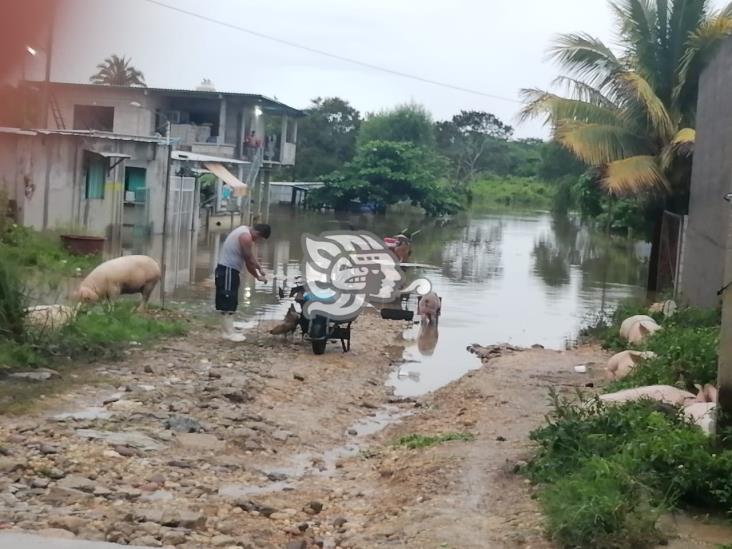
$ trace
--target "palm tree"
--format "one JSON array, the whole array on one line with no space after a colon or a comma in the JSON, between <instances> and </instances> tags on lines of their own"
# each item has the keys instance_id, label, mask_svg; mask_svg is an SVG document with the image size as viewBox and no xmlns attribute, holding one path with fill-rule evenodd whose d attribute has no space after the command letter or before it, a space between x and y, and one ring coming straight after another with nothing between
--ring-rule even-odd
<instances>
[{"instance_id":1,"label":"palm tree","mask_svg":"<svg viewBox=\"0 0 732 549\"><path fill-rule=\"evenodd\" d=\"M525 103L522 118L543 116L552 127L554 139L588 164L598 168L599 180L606 190L615 195L653 192L668 208L684 214L687 207L691 158L695 136L694 123L700 73L723 39L732 33L732 4L718 12L711 11L709 0L619 0L611 5L616 17L620 54L616 54L600 40L584 33L560 35L549 54L565 71L554 83L566 87L566 95L535 89L522 90Z\"/></svg>"},{"instance_id":2,"label":"palm tree","mask_svg":"<svg viewBox=\"0 0 732 549\"><path fill-rule=\"evenodd\" d=\"M104 62L97 65L98 72L90 77L90 81L95 84L125 86L135 86L146 87L143 73L130 64L132 58L120 57L114 54L112 56L105 59Z\"/></svg>"}]
</instances>

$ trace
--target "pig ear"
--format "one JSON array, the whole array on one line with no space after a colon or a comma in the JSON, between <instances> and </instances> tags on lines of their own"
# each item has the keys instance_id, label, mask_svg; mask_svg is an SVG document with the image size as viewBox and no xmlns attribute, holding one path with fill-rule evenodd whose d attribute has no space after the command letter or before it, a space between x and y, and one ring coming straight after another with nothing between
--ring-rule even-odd
<instances>
[{"instance_id":1,"label":"pig ear","mask_svg":"<svg viewBox=\"0 0 732 549\"><path fill-rule=\"evenodd\" d=\"M694 384L694 386L697 390L700 393L704 391L704 387L702 385L698 384Z\"/></svg>"}]
</instances>

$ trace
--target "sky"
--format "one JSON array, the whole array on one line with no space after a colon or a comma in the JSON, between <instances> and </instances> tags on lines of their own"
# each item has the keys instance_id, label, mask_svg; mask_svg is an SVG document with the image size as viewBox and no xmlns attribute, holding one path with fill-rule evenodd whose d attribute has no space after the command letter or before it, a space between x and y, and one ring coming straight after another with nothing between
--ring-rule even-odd
<instances>
[{"instance_id":1,"label":"sky","mask_svg":"<svg viewBox=\"0 0 732 549\"><path fill-rule=\"evenodd\" d=\"M520 124L517 119L519 94L521 88L549 88L559 69L546 58L546 50L558 33L584 31L613 44L613 20L606 0L176 0L159 0L180 8L272 36L381 67L505 98L501 99L436 86L305 51L182 14L144 0L60 0L65 7L57 17L51 77L60 81L87 82L97 63L113 53L132 57L132 64L144 72L148 86L192 89L208 77L218 90L264 94L298 108L306 108L313 97L340 96L365 114L408 102L424 104L437 120L449 119L462 109L489 111L516 128L516 137L547 137L547 132L539 120ZM42 78L43 56L34 57L27 75ZM715 0L714 5L721 6L725 0Z\"/></svg>"}]
</instances>

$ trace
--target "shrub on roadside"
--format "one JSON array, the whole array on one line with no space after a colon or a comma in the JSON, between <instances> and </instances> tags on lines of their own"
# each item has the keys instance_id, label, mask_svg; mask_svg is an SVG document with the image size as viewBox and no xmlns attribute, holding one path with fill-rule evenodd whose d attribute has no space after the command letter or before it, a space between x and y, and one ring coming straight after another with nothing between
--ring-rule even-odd
<instances>
[{"instance_id":1,"label":"shrub on roadside","mask_svg":"<svg viewBox=\"0 0 732 549\"><path fill-rule=\"evenodd\" d=\"M538 452L525 469L532 481L540 484L539 499L546 514L548 534L562 547L596 547L600 548L651 547L659 540L654 523L662 510L684 504L704 507L732 514L732 450L719 450L699 428L686 422L677 409L650 400L607 406L596 400L575 404L554 395L554 409L545 426L534 431L530 437L539 445Z\"/></svg>"},{"instance_id":2,"label":"shrub on roadside","mask_svg":"<svg viewBox=\"0 0 732 549\"><path fill-rule=\"evenodd\" d=\"M0 369L13 369L21 367L35 367L53 365L60 359L82 360L116 358L131 344L142 344L166 337L185 334L185 326L181 321L164 314L151 312L143 315L135 312L133 303L120 302L109 312L101 306L81 310L74 320L59 330L54 331L26 328L21 342L0 337Z\"/></svg>"}]
</instances>

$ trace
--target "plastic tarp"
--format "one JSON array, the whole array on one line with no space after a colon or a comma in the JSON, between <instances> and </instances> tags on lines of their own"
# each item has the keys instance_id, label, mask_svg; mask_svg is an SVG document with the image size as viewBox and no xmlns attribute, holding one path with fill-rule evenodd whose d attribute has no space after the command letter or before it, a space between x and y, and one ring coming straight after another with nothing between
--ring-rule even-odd
<instances>
[{"instance_id":1,"label":"plastic tarp","mask_svg":"<svg viewBox=\"0 0 732 549\"><path fill-rule=\"evenodd\" d=\"M222 164L214 162L205 162L204 164L207 169L232 188L234 196L246 196L249 187L226 169Z\"/></svg>"}]
</instances>

